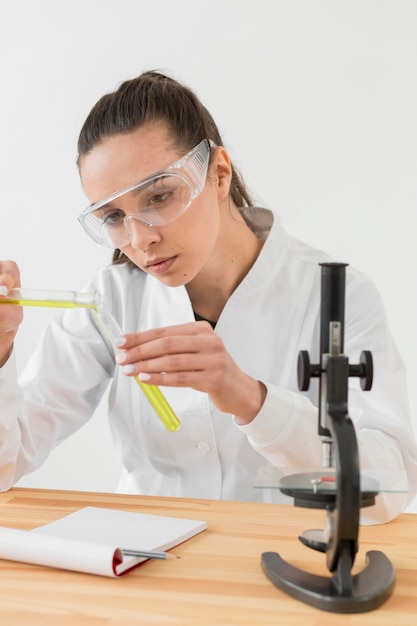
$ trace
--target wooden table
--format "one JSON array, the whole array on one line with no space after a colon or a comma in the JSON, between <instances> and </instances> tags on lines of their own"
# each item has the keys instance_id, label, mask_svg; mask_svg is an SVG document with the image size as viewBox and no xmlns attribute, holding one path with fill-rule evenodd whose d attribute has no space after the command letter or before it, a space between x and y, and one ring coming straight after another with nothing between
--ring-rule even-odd
<instances>
[{"instance_id":1,"label":"wooden table","mask_svg":"<svg viewBox=\"0 0 417 626\"><path fill-rule=\"evenodd\" d=\"M303 530L323 527L325 512L283 505L215 501L26 489L14 489L0 495L0 525L28 529L50 522L88 505L121 509L130 511L206 520L209 529L174 549L181 558L147 562L124 577L115 579L8 561L0 559L0 626L139 625L216 626L231 625L334 626L341 625L416 626L417 619L417 515L404 514L390 524L360 528L360 549L355 562L355 572L363 569L365 553L371 550L381 550L392 562L397 573L394 594L378 609L366 613L342 614L322 611L290 597L271 583L261 569L260 560L262 552L274 551L301 569L328 576L324 554L308 549L297 540Z\"/></svg>"}]
</instances>

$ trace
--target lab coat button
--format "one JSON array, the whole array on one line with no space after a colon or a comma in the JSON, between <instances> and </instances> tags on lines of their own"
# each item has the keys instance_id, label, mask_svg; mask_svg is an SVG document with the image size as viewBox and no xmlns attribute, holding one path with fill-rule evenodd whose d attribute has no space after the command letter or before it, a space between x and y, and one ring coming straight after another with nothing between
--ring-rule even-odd
<instances>
[{"instance_id":1,"label":"lab coat button","mask_svg":"<svg viewBox=\"0 0 417 626\"><path fill-rule=\"evenodd\" d=\"M199 442L197 447L198 447L199 452L200 452L203 454L209 452L210 448L209 444L207 442L201 441L203 442Z\"/></svg>"}]
</instances>

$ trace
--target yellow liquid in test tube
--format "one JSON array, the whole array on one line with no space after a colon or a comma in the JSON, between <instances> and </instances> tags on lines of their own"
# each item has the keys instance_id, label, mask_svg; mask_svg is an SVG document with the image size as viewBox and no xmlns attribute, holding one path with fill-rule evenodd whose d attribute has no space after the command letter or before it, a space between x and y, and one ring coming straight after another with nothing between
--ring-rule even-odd
<instances>
[{"instance_id":1,"label":"yellow liquid in test tube","mask_svg":"<svg viewBox=\"0 0 417 626\"><path fill-rule=\"evenodd\" d=\"M11 290L7 296L0 297L0 304L8 304L22 306L32 306L56 308L84 308L91 309L97 320L102 330L108 337L116 351L115 339L123 334L116 321L113 317L100 303L100 296L99 292L83 293L72 291L54 291L36 290L16 288ZM135 375L135 380L168 431L175 432L179 427L181 423L157 385L143 384Z\"/></svg>"},{"instance_id":2,"label":"yellow liquid in test tube","mask_svg":"<svg viewBox=\"0 0 417 626\"><path fill-rule=\"evenodd\" d=\"M91 302L78 300L78 296L83 296L85 300L87 296L95 297L95 294L78 294L75 292L62 292L62 299L53 300L48 298L53 298L54 294L49 294L44 298L38 294L45 294L45 292L38 292L34 290L29 290L13 289L7 297L0 298L0 304L10 304L22 306L31 306L57 308L75 308L82 307L91 309L95 309L97 305L92 300Z\"/></svg>"}]
</instances>

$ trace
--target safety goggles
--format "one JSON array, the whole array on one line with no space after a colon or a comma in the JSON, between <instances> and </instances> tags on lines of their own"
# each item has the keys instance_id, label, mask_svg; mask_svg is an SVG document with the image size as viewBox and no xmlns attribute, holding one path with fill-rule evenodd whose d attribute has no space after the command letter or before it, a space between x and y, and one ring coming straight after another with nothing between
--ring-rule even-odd
<instances>
[{"instance_id":1,"label":"safety goggles","mask_svg":"<svg viewBox=\"0 0 417 626\"><path fill-rule=\"evenodd\" d=\"M210 159L211 148L217 147L211 140L204 139L188 153L172 165L146 178L132 184L91 205L80 213L78 220L89 236L99 244L112 248L121 248L131 242L131 221L135 220L148 226L162 226L179 218L187 209L204 188ZM123 196L122 204L129 207L129 215L118 205Z\"/></svg>"}]
</instances>

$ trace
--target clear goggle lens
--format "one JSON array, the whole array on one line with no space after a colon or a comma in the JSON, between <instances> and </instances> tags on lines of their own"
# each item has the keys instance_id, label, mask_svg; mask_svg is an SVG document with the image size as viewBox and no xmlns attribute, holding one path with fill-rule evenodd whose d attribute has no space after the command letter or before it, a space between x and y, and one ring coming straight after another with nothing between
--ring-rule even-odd
<instances>
[{"instance_id":1,"label":"clear goggle lens","mask_svg":"<svg viewBox=\"0 0 417 626\"><path fill-rule=\"evenodd\" d=\"M149 226L160 226L173 221L179 217L187 210L191 203L201 192L204 187L208 168L211 147L215 147L214 142L204 140L192 150L174 164L150 177L133 184L90 206L81 213L79 221L88 234L98 243L113 248L120 248L128 244L131 239L131 221L135 220ZM123 197L123 205L129 206L129 213L118 207L118 200Z\"/></svg>"}]
</instances>

